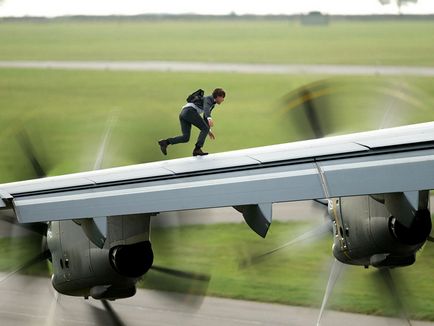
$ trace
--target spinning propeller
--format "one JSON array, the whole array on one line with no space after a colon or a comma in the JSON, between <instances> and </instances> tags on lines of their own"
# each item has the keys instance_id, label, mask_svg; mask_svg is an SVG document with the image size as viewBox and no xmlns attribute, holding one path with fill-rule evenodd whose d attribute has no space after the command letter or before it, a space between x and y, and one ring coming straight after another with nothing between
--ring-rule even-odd
<instances>
[{"instance_id":1,"label":"spinning propeller","mask_svg":"<svg viewBox=\"0 0 434 326\"><path fill-rule=\"evenodd\" d=\"M381 79L375 80L342 78L338 79L330 79L317 81L300 87L283 96L280 103L282 119L286 119L295 132L288 135L302 140L323 137L342 133L356 132L386 128L407 124L424 122L427 114L431 109L425 100L428 96L424 92L401 81L393 81Z\"/></svg>"},{"instance_id":2,"label":"spinning propeller","mask_svg":"<svg viewBox=\"0 0 434 326\"><path fill-rule=\"evenodd\" d=\"M46 239L48 223L39 223L19 224L12 211L0 211L0 221L5 225L9 225L10 233L5 237L10 243L10 248L15 250L18 242L23 246L26 253L25 257L30 256L28 259L22 259L18 265L0 278L0 283L5 281L16 274L51 258L51 254L47 246ZM186 293L183 296L173 295L169 292L162 292L163 295L171 296L182 303L196 308L200 304L207 289L210 279L210 275L156 265L151 267L149 274L144 276L160 284L163 283L164 287L167 291L176 291ZM47 176L47 164L42 164L35 147L26 131L21 131L17 136L18 144L31 168L22 171L21 175L15 177L20 180L27 179L43 178ZM107 125L102 142L98 151L94 169L98 169L102 167L105 155L116 119L116 117L112 114ZM124 325L107 300L101 300L106 312L110 318L112 325ZM53 298L53 311L47 318L47 324L52 324L54 316L55 307L57 299ZM16 228L21 229L19 239L14 237ZM44 274L49 275L47 267L46 264Z\"/></svg>"},{"instance_id":3,"label":"spinning propeller","mask_svg":"<svg viewBox=\"0 0 434 326\"><path fill-rule=\"evenodd\" d=\"M51 258L51 255L47 247L46 240L46 234L48 225L45 223L39 223L19 224L15 218L12 211L0 211L0 220L9 224L10 224L10 234L6 238L10 240L11 247L19 242L23 246L23 250L28 253L29 258L20 262L19 266L13 269L13 270L0 280L2 282L20 271L27 269L41 262ZM45 170L37 159L35 150L30 142L27 134L23 131L17 137L19 143L26 157L31 164L32 167L31 172L33 178L40 178L46 176ZM29 232L20 232L19 238L14 241L13 234L16 226ZM46 269L46 273L48 274L48 269ZM24 177L28 176L27 172Z\"/></svg>"},{"instance_id":4,"label":"spinning propeller","mask_svg":"<svg viewBox=\"0 0 434 326\"><path fill-rule=\"evenodd\" d=\"M342 130L355 132L370 129L376 129L395 126L409 122L411 112L413 116L410 121L414 123L423 121L423 113L426 108L422 100L424 95L406 85L389 82L376 82L369 84L363 82L351 83L345 80L326 80L305 85L289 93L283 98L283 102L285 118L290 120L300 139L320 138L337 133ZM255 264L264 262L267 258L283 249L311 239L317 239L326 234L333 234L333 220L328 211L329 199L321 200L315 200L316 204L322 206L327 217L325 223L314 228L275 248L258 255L254 255L241 261L240 267L245 268ZM377 271L381 283L386 285L387 290L399 315L407 324L411 325L403 303L400 299L398 288L390 268L382 268ZM316 325L320 325L323 314L336 283L339 279L345 265L334 258ZM358 101L348 102L347 100L356 97L363 99L368 97L368 101L362 102L369 108L358 108L351 106ZM343 121L357 121L358 123L353 126L346 125ZM377 103L381 103L380 108Z\"/></svg>"}]
</instances>

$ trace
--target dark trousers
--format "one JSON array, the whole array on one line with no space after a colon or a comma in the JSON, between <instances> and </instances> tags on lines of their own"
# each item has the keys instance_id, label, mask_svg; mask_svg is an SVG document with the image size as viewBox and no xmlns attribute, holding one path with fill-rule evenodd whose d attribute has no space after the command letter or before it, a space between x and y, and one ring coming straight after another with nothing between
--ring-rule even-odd
<instances>
[{"instance_id":1,"label":"dark trousers","mask_svg":"<svg viewBox=\"0 0 434 326\"><path fill-rule=\"evenodd\" d=\"M182 132L183 135L172 138L167 139L170 144L175 144L188 142L190 138L191 132L191 126L193 125L200 129L200 133L197 140L196 147L203 147L206 137L208 134L210 129L208 125L205 121L193 107L185 107L181 112L179 116L180 123Z\"/></svg>"}]
</instances>

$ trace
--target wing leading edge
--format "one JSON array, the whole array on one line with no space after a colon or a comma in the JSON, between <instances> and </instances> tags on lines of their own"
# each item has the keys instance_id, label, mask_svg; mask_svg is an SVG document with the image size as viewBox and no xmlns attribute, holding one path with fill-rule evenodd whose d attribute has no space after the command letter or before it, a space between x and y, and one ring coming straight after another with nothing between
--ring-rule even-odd
<instances>
[{"instance_id":1,"label":"wing leading edge","mask_svg":"<svg viewBox=\"0 0 434 326\"><path fill-rule=\"evenodd\" d=\"M403 127L251 149L217 154L199 158L190 158L75 174L0 185L0 195L6 206L13 206L19 221L23 223L42 221L72 219L99 216L111 216L231 206L248 212L259 209L271 224L271 212L268 208L271 203L337 197L434 189L434 122Z\"/></svg>"}]
</instances>

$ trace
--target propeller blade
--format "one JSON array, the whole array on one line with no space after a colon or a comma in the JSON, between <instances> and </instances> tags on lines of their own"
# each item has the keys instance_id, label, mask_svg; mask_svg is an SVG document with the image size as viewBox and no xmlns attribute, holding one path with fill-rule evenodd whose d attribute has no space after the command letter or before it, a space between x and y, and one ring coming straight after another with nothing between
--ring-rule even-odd
<instances>
[{"instance_id":1,"label":"propeller blade","mask_svg":"<svg viewBox=\"0 0 434 326\"><path fill-rule=\"evenodd\" d=\"M50 258L51 256L51 252L47 249L45 251L30 259L15 269L11 272L0 278L0 284L17 273L34 265L45 260Z\"/></svg>"},{"instance_id":2,"label":"propeller blade","mask_svg":"<svg viewBox=\"0 0 434 326\"><path fill-rule=\"evenodd\" d=\"M410 326L411 326L411 322L408 317L408 314L402 301L400 298L400 294L397 287L396 283L393 277L389 268L378 268L378 273L383 283L386 287L389 295L392 300L393 304L395 308L398 312L400 318L404 321Z\"/></svg>"},{"instance_id":3,"label":"propeller blade","mask_svg":"<svg viewBox=\"0 0 434 326\"><path fill-rule=\"evenodd\" d=\"M241 261L240 266L241 268L245 268L258 263L262 261L271 255L283 249L296 244L310 239L319 237L330 232L331 224L332 224L331 220L326 220L326 223L321 224L321 225L310 230L304 233L289 241L278 247L259 255L251 257L247 259Z\"/></svg>"},{"instance_id":4,"label":"propeller blade","mask_svg":"<svg viewBox=\"0 0 434 326\"><path fill-rule=\"evenodd\" d=\"M33 232L38 234L42 236L46 236L47 231L48 227L48 224L43 222L26 223L20 224L22 223L18 223L17 219L11 214L6 214L6 212L0 212L0 220L8 223L12 225L15 225Z\"/></svg>"},{"instance_id":5,"label":"propeller blade","mask_svg":"<svg viewBox=\"0 0 434 326\"><path fill-rule=\"evenodd\" d=\"M152 270L169 275L177 277L182 278L200 281L209 282L211 278L210 275L198 273L183 271L164 267L153 265L151 268Z\"/></svg>"},{"instance_id":6,"label":"propeller blade","mask_svg":"<svg viewBox=\"0 0 434 326\"><path fill-rule=\"evenodd\" d=\"M211 277L206 274L190 272L153 265L151 268L151 272L148 272L143 280L148 288L159 290L158 294L163 296L171 300L178 305L180 305L185 308L195 310L200 307L206 294Z\"/></svg>"},{"instance_id":7,"label":"propeller blade","mask_svg":"<svg viewBox=\"0 0 434 326\"><path fill-rule=\"evenodd\" d=\"M338 280L343 269L345 265L338 261L339 260L334 259L329 278L324 296L317 321L317 326L319 326L326 306L336 284L337 280Z\"/></svg>"},{"instance_id":8,"label":"propeller blade","mask_svg":"<svg viewBox=\"0 0 434 326\"><path fill-rule=\"evenodd\" d=\"M57 306L60 299L60 294L56 291L54 291L52 299L49 310L48 311L45 323L45 326L54 326L58 323L57 322L55 319Z\"/></svg>"},{"instance_id":9,"label":"propeller blade","mask_svg":"<svg viewBox=\"0 0 434 326\"><path fill-rule=\"evenodd\" d=\"M429 94L406 82L381 80L369 81L348 77L314 81L291 91L283 97L281 104L283 115L282 119L286 119L292 128L288 128L290 137L300 140L323 137L327 135L370 130L381 128L397 126L405 124L422 122L426 120L426 114L431 108L427 105Z\"/></svg>"},{"instance_id":10,"label":"propeller blade","mask_svg":"<svg viewBox=\"0 0 434 326\"><path fill-rule=\"evenodd\" d=\"M118 119L118 116L117 111L112 111L108 120L107 123L106 131L105 131L103 139L98 150L98 155L93 167L93 170L97 170L101 169L103 164L105 153L111 137L112 131Z\"/></svg>"},{"instance_id":11,"label":"propeller blade","mask_svg":"<svg viewBox=\"0 0 434 326\"><path fill-rule=\"evenodd\" d=\"M142 279L142 283L145 288L159 290L158 294L189 310L195 310L200 307L207 292L211 276L208 272L208 269L203 269L199 267L194 270L189 270L177 268L183 259L185 260L186 251L182 250L183 254L174 256L169 262L166 258L163 263L158 261L158 256L150 270L146 273ZM152 218L152 238L153 246L157 247L166 248L162 251L170 250L179 251L184 235L182 228L176 227L180 222L181 218L178 219L178 213L168 214L163 213L157 218Z\"/></svg>"},{"instance_id":12,"label":"propeller blade","mask_svg":"<svg viewBox=\"0 0 434 326\"><path fill-rule=\"evenodd\" d=\"M84 232L90 241L98 247L103 249L107 236L107 219L106 215L101 217L86 218L74 220L74 222L81 226ZM103 164L104 158L106 151L112 132L112 130L117 120L117 114L113 111L112 111L108 120L106 130L98 151L97 157L92 170L97 170L101 169Z\"/></svg>"},{"instance_id":13,"label":"propeller blade","mask_svg":"<svg viewBox=\"0 0 434 326\"><path fill-rule=\"evenodd\" d=\"M25 224L16 223L14 224L29 230L38 234L42 236L46 236L48 227L48 224L43 222L36 222L32 223L23 223Z\"/></svg>"},{"instance_id":14,"label":"propeller blade","mask_svg":"<svg viewBox=\"0 0 434 326\"><path fill-rule=\"evenodd\" d=\"M49 272L47 264L43 265L39 263L51 257L51 254L47 247L46 236L48 224L44 223L19 224L14 216L8 211L2 211L0 214L1 230L2 258L8 260L11 267L17 266L2 278L0 280L1 283L15 274L25 269L31 268L31 272L35 274L47 276Z\"/></svg>"},{"instance_id":15,"label":"propeller blade","mask_svg":"<svg viewBox=\"0 0 434 326\"><path fill-rule=\"evenodd\" d=\"M47 176L47 174L45 170L40 163L37 157L35 149L31 142L27 133L23 129L17 136L18 141L27 159L28 159L32 166L34 174L37 178L42 178Z\"/></svg>"},{"instance_id":16,"label":"propeller blade","mask_svg":"<svg viewBox=\"0 0 434 326\"><path fill-rule=\"evenodd\" d=\"M92 312L91 312L94 317L97 326L98 325L121 326L125 326L125 325L110 303L106 300L98 300L103 304L104 309L97 306L90 302L89 301L89 306Z\"/></svg>"},{"instance_id":17,"label":"propeller blade","mask_svg":"<svg viewBox=\"0 0 434 326\"><path fill-rule=\"evenodd\" d=\"M109 302L106 300L101 300L102 303L107 313L108 314L113 326L123 326L125 325L120 318Z\"/></svg>"},{"instance_id":18,"label":"propeller blade","mask_svg":"<svg viewBox=\"0 0 434 326\"><path fill-rule=\"evenodd\" d=\"M319 117L313 101L313 96L311 90L304 88L300 91L299 95L303 100L304 113L315 136L315 138L323 138L325 135L324 131L321 125Z\"/></svg>"},{"instance_id":19,"label":"propeller blade","mask_svg":"<svg viewBox=\"0 0 434 326\"><path fill-rule=\"evenodd\" d=\"M33 176L38 178L42 178L47 176L46 171L38 158L34 147L32 143L26 130L21 130L16 136L19 144L28 161L31 163ZM17 225L24 229L26 229L36 233L42 236L42 237L46 236L48 225L47 223L33 223L19 224L13 211L5 211L0 213L0 220L7 222L13 225Z\"/></svg>"},{"instance_id":20,"label":"propeller blade","mask_svg":"<svg viewBox=\"0 0 434 326\"><path fill-rule=\"evenodd\" d=\"M328 100L330 95L336 91L332 84L326 80L320 80L300 87L287 94L283 99L285 110L288 111L285 116L290 119L291 124L297 132L301 139L321 138L333 131L331 124L331 110L329 109Z\"/></svg>"}]
</instances>

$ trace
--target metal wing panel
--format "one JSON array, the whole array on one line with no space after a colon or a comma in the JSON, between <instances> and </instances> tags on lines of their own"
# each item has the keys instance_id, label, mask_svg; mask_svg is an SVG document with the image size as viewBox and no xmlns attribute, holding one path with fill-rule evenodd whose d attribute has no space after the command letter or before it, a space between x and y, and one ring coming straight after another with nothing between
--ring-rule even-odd
<instances>
[{"instance_id":1,"label":"metal wing panel","mask_svg":"<svg viewBox=\"0 0 434 326\"><path fill-rule=\"evenodd\" d=\"M423 133L410 136L406 135L398 135L391 137L381 137L362 140L359 143L370 148L377 148L391 146L395 146L402 145L410 143L414 144L426 142L434 140L434 132L431 134Z\"/></svg>"},{"instance_id":2,"label":"metal wing panel","mask_svg":"<svg viewBox=\"0 0 434 326\"><path fill-rule=\"evenodd\" d=\"M94 185L94 182L86 178L81 177L69 178L59 178L52 177L34 180L19 182L3 185L2 186L2 190L3 190L10 194L25 193L30 192L45 191L50 189L65 188L70 188L86 186L90 186Z\"/></svg>"},{"instance_id":3,"label":"metal wing panel","mask_svg":"<svg viewBox=\"0 0 434 326\"><path fill-rule=\"evenodd\" d=\"M1 185L1 190L11 194L19 194L42 191L47 191L61 189L70 189L84 187L90 187L109 182L124 181L156 177L169 176L175 173L163 167L163 162L156 162L154 163L136 165L125 167L107 169L87 172L77 173L61 176L50 177L11 183Z\"/></svg>"},{"instance_id":4,"label":"metal wing panel","mask_svg":"<svg viewBox=\"0 0 434 326\"><path fill-rule=\"evenodd\" d=\"M323 144L312 146L307 145L296 149L288 148L284 150L254 154L251 157L263 163L275 162L280 161L298 159L304 159L322 157L320 156L334 155L346 153L351 153L367 151L370 149L355 143L349 142L344 143Z\"/></svg>"},{"instance_id":5,"label":"metal wing panel","mask_svg":"<svg viewBox=\"0 0 434 326\"><path fill-rule=\"evenodd\" d=\"M422 190L427 190L434 189L434 149L414 152L399 153L370 156L363 158L356 158L336 160L319 163L325 177L330 197L349 196Z\"/></svg>"},{"instance_id":6,"label":"metal wing panel","mask_svg":"<svg viewBox=\"0 0 434 326\"><path fill-rule=\"evenodd\" d=\"M354 141L370 148L377 148L391 146L397 146L407 144L414 144L426 142L432 142L434 139L434 130L432 127L432 123L423 123L425 124L412 125L398 128L377 130L373 133L366 133L356 134L353 140Z\"/></svg>"},{"instance_id":7,"label":"metal wing panel","mask_svg":"<svg viewBox=\"0 0 434 326\"><path fill-rule=\"evenodd\" d=\"M13 199L17 215L21 222L43 221L109 215L107 216L192 209L243 205L312 199L330 197L347 196L434 189L434 180L431 176L434 169L434 149L410 152L376 155L346 159L325 160L317 163L324 177L325 185L321 181L319 171L314 163L289 165L277 167L227 173L217 173L211 175L178 179L174 182L170 180L137 184L133 187L126 186L72 191L62 191L56 194L47 194Z\"/></svg>"},{"instance_id":8,"label":"metal wing panel","mask_svg":"<svg viewBox=\"0 0 434 326\"><path fill-rule=\"evenodd\" d=\"M324 198L318 171L313 164L300 164L285 168L258 169L255 173L247 173L239 172L215 174L204 180L193 177L174 183L166 181L150 186L145 183L140 186L120 189L116 187L98 190L93 189L60 193L18 198L14 200L17 216L21 222L44 221L87 217L94 216L108 216L204 208L232 206L255 204L265 202L275 202L291 200L302 200L310 198Z\"/></svg>"},{"instance_id":9,"label":"metal wing panel","mask_svg":"<svg viewBox=\"0 0 434 326\"><path fill-rule=\"evenodd\" d=\"M260 164L257 160L241 154L235 155L236 154L231 155L217 154L205 157L193 157L181 160L172 161L168 161L164 166L164 168L169 170L176 174L187 173L192 173L200 171L204 171L217 170L227 168L231 168L243 166L248 166Z\"/></svg>"},{"instance_id":10,"label":"metal wing panel","mask_svg":"<svg viewBox=\"0 0 434 326\"><path fill-rule=\"evenodd\" d=\"M134 180L148 178L156 177L169 176L174 174L174 172L164 168L156 168L146 169L140 168L142 169L126 170L122 171L116 170L110 172L98 174L91 175L87 178L92 181L96 184L100 184L112 182Z\"/></svg>"},{"instance_id":11,"label":"metal wing panel","mask_svg":"<svg viewBox=\"0 0 434 326\"><path fill-rule=\"evenodd\" d=\"M121 168L97 171L0 186L0 190L12 196L17 215L21 222L42 221L100 216L109 216L225 206L237 206L332 197L434 189L434 123L412 126L330 138L223 153L201 158L188 158ZM405 137L411 141L376 150L358 144L359 140L366 142L382 138ZM421 134L427 135L422 144L418 141ZM0 193L0 197L8 203L12 200Z\"/></svg>"}]
</instances>

